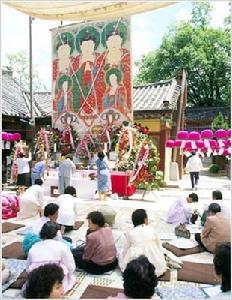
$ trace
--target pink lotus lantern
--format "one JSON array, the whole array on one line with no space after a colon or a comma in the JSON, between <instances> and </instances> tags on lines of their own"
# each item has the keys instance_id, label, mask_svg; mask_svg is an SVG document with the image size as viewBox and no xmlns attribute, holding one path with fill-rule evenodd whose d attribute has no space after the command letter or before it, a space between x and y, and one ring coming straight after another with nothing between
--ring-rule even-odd
<instances>
[{"instance_id":1,"label":"pink lotus lantern","mask_svg":"<svg viewBox=\"0 0 232 300\"><path fill-rule=\"evenodd\" d=\"M185 148L186 140L190 139L189 138L189 134L188 131L179 131L177 134L177 139L182 141L180 148Z\"/></svg>"},{"instance_id":2,"label":"pink lotus lantern","mask_svg":"<svg viewBox=\"0 0 232 300\"><path fill-rule=\"evenodd\" d=\"M169 148L174 148L175 146L175 141L173 140L168 140L166 143L166 147Z\"/></svg>"},{"instance_id":3,"label":"pink lotus lantern","mask_svg":"<svg viewBox=\"0 0 232 300\"><path fill-rule=\"evenodd\" d=\"M201 137L204 141L205 143L205 147L208 147L206 148L210 147L209 140L213 138L213 131L209 129L207 129L202 131L201 132Z\"/></svg>"},{"instance_id":4,"label":"pink lotus lantern","mask_svg":"<svg viewBox=\"0 0 232 300\"><path fill-rule=\"evenodd\" d=\"M229 140L225 140L224 143L224 149L226 149L230 154L231 152L232 146L232 142L229 138Z\"/></svg>"},{"instance_id":5,"label":"pink lotus lantern","mask_svg":"<svg viewBox=\"0 0 232 300\"><path fill-rule=\"evenodd\" d=\"M182 142L183 141L177 140L174 141L174 146L178 148L179 147L181 146Z\"/></svg>"},{"instance_id":6,"label":"pink lotus lantern","mask_svg":"<svg viewBox=\"0 0 232 300\"><path fill-rule=\"evenodd\" d=\"M8 141L14 141L14 134L10 133L8 135Z\"/></svg>"},{"instance_id":7,"label":"pink lotus lantern","mask_svg":"<svg viewBox=\"0 0 232 300\"><path fill-rule=\"evenodd\" d=\"M14 133L13 135L14 141L21 140L21 134L19 133Z\"/></svg>"},{"instance_id":8,"label":"pink lotus lantern","mask_svg":"<svg viewBox=\"0 0 232 300\"><path fill-rule=\"evenodd\" d=\"M191 142L192 146L192 149L197 149L196 142L196 141L200 140L200 133L196 132L197 131L194 131L190 132L189 136L189 140L193 141Z\"/></svg>"},{"instance_id":9,"label":"pink lotus lantern","mask_svg":"<svg viewBox=\"0 0 232 300\"><path fill-rule=\"evenodd\" d=\"M228 129L227 132L227 138L231 139L232 137L232 129Z\"/></svg>"},{"instance_id":10,"label":"pink lotus lantern","mask_svg":"<svg viewBox=\"0 0 232 300\"><path fill-rule=\"evenodd\" d=\"M224 157L225 156L229 156L230 154L228 150L226 148L223 152Z\"/></svg>"},{"instance_id":11,"label":"pink lotus lantern","mask_svg":"<svg viewBox=\"0 0 232 300\"><path fill-rule=\"evenodd\" d=\"M226 130L222 129L220 129L216 131L215 134L215 136L218 140L220 149L221 148L223 148L224 144L223 145L223 140L227 139L228 135Z\"/></svg>"},{"instance_id":12,"label":"pink lotus lantern","mask_svg":"<svg viewBox=\"0 0 232 300\"><path fill-rule=\"evenodd\" d=\"M198 140L197 142L196 140L196 145L198 149L201 149L205 147L204 141L200 140Z\"/></svg>"},{"instance_id":13,"label":"pink lotus lantern","mask_svg":"<svg viewBox=\"0 0 232 300\"><path fill-rule=\"evenodd\" d=\"M8 133L4 132L2 132L2 140L4 141L8 140Z\"/></svg>"}]
</instances>

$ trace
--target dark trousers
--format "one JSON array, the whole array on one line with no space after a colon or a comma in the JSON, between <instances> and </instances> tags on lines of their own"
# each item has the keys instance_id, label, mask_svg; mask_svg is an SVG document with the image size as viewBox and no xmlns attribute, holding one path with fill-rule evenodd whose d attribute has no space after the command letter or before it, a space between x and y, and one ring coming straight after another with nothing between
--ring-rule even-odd
<instances>
[{"instance_id":1,"label":"dark trousers","mask_svg":"<svg viewBox=\"0 0 232 300\"><path fill-rule=\"evenodd\" d=\"M89 273L97 275L99 275L112 270L116 268L118 264L118 260L116 258L115 261L106 265L98 265L91 261L83 260L84 247L82 248L77 248L72 250L72 251L76 265L77 267L86 271Z\"/></svg>"},{"instance_id":2,"label":"dark trousers","mask_svg":"<svg viewBox=\"0 0 232 300\"><path fill-rule=\"evenodd\" d=\"M190 176L192 187L193 188L197 185L198 185L199 176L199 172L190 172Z\"/></svg>"},{"instance_id":3,"label":"dark trousers","mask_svg":"<svg viewBox=\"0 0 232 300\"><path fill-rule=\"evenodd\" d=\"M200 233L196 233L195 236L195 241L198 242L199 246L202 246L200 247L204 248L204 250L209 252L202 242L201 239L201 234Z\"/></svg>"}]
</instances>

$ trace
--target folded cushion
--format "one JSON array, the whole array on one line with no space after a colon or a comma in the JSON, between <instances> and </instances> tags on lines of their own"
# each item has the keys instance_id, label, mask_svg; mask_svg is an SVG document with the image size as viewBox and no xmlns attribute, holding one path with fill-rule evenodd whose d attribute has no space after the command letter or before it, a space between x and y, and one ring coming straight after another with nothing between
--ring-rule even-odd
<instances>
[{"instance_id":1,"label":"folded cushion","mask_svg":"<svg viewBox=\"0 0 232 300\"><path fill-rule=\"evenodd\" d=\"M19 276L16 281L12 283L9 287L10 288L17 289L21 289L26 281L28 276L27 272L25 271L23 271Z\"/></svg>"},{"instance_id":2,"label":"folded cushion","mask_svg":"<svg viewBox=\"0 0 232 300\"><path fill-rule=\"evenodd\" d=\"M177 280L180 281L186 281L199 283L206 284L210 284L214 285L215 284L219 284L219 280L218 280L214 270L214 265L212 264L197 263L189 262L185 261L187 262L183 262L183 266L182 269L179 269L177 274Z\"/></svg>"},{"instance_id":3,"label":"folded cushion","mask_svg":"<svg viewBox=\"0 0 232 300\"><path fill-rule=\"evenodd\" d=\"M2 224L2 233L6 233L20 228L23 227L25 227L25 225L21 224L17 224L9 222L5 222L3 223Z\"/></svg>"},{"instance_id":4,"label":"folded cushion","mask_svg":"<svg viewBox=\"0 0 232 300\"><path fill-rule=\"evenodd\" d=\"M22 246L22 242L15 242L2 248L2 256L3 258L7 258L22 259L22 260L26 259L26 255L24 251L23 250Z\"/></svg>"},{"instance_id":5,"label":"folded cushion","mask_svg":"<svg viewBox=\"0 0 232 300\"><path fill-rule=\"evenodd\" d=\"M80 298L83 299L99 299L104 298L113 297L117 296L118 293L123 293L123 289L122 289L107 287L92 285L88 285L84 292Z\"/></svg>"},{"instance_id":6,"label":"folded cushion","mask_svg":"<svg viewBox=\"0 0 232 300\"><path fill-rule=\"evenodd\" d=\"M194 254L203 252L205 251L204 248L203 248L199 246L193 247L194 248L184 249L178 248L166 242L162 244L162 246L174 254L178 257Z\"/></svg>"}]
</instances>

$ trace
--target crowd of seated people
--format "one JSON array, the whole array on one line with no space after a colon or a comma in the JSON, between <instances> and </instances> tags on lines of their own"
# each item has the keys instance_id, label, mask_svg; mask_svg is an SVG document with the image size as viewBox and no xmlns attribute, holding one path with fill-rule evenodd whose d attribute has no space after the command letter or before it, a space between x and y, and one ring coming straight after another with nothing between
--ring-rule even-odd
<instances>
[{"instance_id":1,"label":"crowd of seated people","mask_svg":"<svg viewBox=\"0 0 232 300\"><path fill-rule=\"evenodd\" d=\"M80 269L92 274L100 275L119 267L122 273L124 292L115 298L141 298L148 299L154 297L159 278L168 269L160 239L154 228L150 225L146 211L142 209L136 209L132 214L131 219L134 227L125 234L125 242L120 255L117 251L111 228L106 222L103 214L98 211L92 211L87 215L88 225L85 244L81 247L68 247L60 231L61 225L66 225L58 220L59 212L59 205L51 203L44 207L44 216L27 227L30 233L36 235L38 239L27 247L27 268L28 278L22 289L23 297L32 299L45 298L62 299L65 293L72 289L75 283L75 270ZM230 221L221 211L220 204L212 202L207 209L206 221L201 233L194 236L196 240L205 250L214 254L214 263L215 271L221 281L221 285L218 289L218 297L227 297L230 293L230 279L231 275L230 262ZM179 221L175 220L174 224L180 224L184 217L187 224L194 223L193 214L200 214L187 206L190 203L199 201L197 195L192 192L186 200L177 201L170 207L169 216L179 207L182 214ZM7 281L10 276L10 271L2 264L2 283ZM69 187L66 194L74 197L76 191ZM72 220L77 220L75 215ZM68 227L68 231L74 229ZM26 240L27 235L24 240L24 245Z\"/></svg>"}]
</instances>

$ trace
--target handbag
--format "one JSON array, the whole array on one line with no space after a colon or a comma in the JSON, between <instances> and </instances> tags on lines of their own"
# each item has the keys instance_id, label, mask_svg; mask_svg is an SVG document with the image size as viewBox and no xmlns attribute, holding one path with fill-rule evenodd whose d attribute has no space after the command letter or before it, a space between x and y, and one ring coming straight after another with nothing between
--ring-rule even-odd
<instances>
[{"instance_id":1,"label":"handbag","mask_svg":"<svg viewBox=\"0 0 232 300\"><path fill-rule=\"evenodd\" d=\"M185 224L181 224L176 227L175 228L175 232L176 236L178 236L188 239L190 239L191 235L190 231L187 229Z\"/></svg>"}]
</instances>

